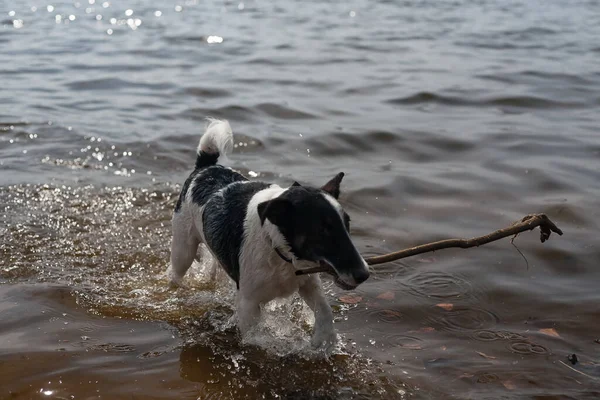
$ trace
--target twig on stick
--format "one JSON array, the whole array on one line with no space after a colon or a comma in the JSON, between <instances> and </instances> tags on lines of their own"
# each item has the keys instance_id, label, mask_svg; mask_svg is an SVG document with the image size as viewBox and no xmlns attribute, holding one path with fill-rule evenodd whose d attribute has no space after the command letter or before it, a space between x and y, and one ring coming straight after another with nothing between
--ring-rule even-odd
<instances>
[{"instance_id":1,"label":"twig on stick","mask_svg":"<svg viewBox=\"0 0 600 400\"><path fill-rule=\"evenodd\" d=\"M515 234L511 240L510 242L513 247L514 247L524 260L526 263L526 267L528 271L529 268L529 264L527 259L520 249L514 244L514 240L517 238L518 234Z\"/></svg>"},{"instance_id":2,"label":"twig on stick","mask_svg":"<svg viewBox=\"0 0 600 400\"><path fill-rule=\"evenodd\" d=\"M476 247L513 235L540 227L540 239L542 243L549 239L552 232L562 235L564 233L544 214L532 214L526 216L509 227L497 230L486 235L469 239L450 239L434 242L413 247L384 255L370 257L365 259L368 265L372 265L381 264L424 253L449 248L467 248ZM330 268L323 266L315 267L296 271L296 275L302 275L321 272L331 272Z\"/></svg>"},{"instance_id":3,"label":"twig on stick","mask_svg":"<svg viewBox=\"0 0 600 400\"><path fill-rule=\"evenodd\" d=\"M559 359L559 363L560 363L573 371L589 378L593 380L597 380L597 378L593 377L578 370L572 367L560 360Z\"/></svg>"}]
</instances>

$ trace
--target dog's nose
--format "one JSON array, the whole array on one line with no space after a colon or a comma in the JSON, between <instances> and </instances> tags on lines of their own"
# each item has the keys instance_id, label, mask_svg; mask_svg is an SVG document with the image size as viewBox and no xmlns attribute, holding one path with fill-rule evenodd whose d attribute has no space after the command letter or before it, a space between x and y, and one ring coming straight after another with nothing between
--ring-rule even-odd
<instances>
[{"instance_id":1,"label":"dog's nose","mask_svg":"<svg viewBox=\"0 0 600 400\"><path fill-rule=\"evenodd\" d=\"M362 268L357 271L355 271L352 275L357 284L360 284L368 279L370 275L369 271L365 268Z\"/></svg>"}]
</instances>

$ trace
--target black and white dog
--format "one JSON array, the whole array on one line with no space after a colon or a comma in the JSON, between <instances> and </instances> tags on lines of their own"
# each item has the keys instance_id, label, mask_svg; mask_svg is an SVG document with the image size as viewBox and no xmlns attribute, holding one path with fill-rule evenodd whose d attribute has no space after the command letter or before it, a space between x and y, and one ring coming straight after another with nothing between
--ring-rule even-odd
<instances>
[{"instance_id":1,"label":"black and white dog","mask_svg":"<svg viewBox=\"0 0 600 400\"><path fill-rule=\"evenodd\" d=\"M204 243L214 257L212 277L220 265L236 283L238 290L236 302L239 329L243 334L256 323L260 315L260 305L277 298L288 297L297 291L315 314L315 325L311 343L315 347L330 347L336 340L333 324L333 317L317 274L296 276L296 268L327 265L331 268L335 283L343 289L353 289L369 277L368 267L349 237L349 217L337 201L344 173L340 173L321 188L308 187L295 183L289 189L263 182L251 181L231 169L216 164L219 157L233 148L233 134L228 122L211 119L199 143L195 168L184 184L172 219L173 232L171 262L168 272L170 281L178 286L194 260L199 244Z\"/></svg>"}]
</instances>

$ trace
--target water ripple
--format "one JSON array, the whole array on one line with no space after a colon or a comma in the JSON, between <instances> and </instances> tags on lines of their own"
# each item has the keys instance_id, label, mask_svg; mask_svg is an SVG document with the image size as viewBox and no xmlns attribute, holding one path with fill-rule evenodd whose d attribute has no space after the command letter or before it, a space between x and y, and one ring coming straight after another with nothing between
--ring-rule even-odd
<instances>
[{"instance_id":1,"label":"water ripple","mask_svg":"<svg viewBox=\"0 0 600 400\"><path fill-rule=\"evenodd\" d=\"M95 91L98 90L119 90L125 88L143 88L153 90L165 90L170 89L174 86L169 83L157 83L135 82L127 80L114 78L101 78L103 79L84 80L76 81L68 83L67 85L70 89L78 91L89 90Z\"/></svg>"},{"instance_id":2,"label":"water ripple","mask_svg":"<svg viewBox=\"0 0 600 400\"><path fill-rule=\"evenodd\" d=\"M442 315L437 318L431 318L432 323L441 325L443 330L458 332L487 329L494 327L498 322L500 318L491 311L476 307L459 307L449 311L444 311Z\"/></svg>"},{"instance_id":3,"label":"water ripple","mask_svg":"<svg viewBox=\"0 0 600 400\"><path fill-rule=\"evenodd\" d=\"M408 288L415 293L421 296L437 298L441 299L460 298L467 297L471 295L473 291L471 284L457 275L440 272L425 272L418 273L410 277L405 283Z\"/></svg>"},{"instance_id":4,"label":"water ripple","mask_svg":"<svg viewBox=\"0 0 600 400\"><path fill-rule=\"evenodd\" d=\"M572 101L573 102L551 100L545 98L530 96L514 96L500 97L485 99L474 99L459 97L448 96L430 92L420 92L408 96L387 100L387 103L398 105L405 105L438 104L450 106L491 107L502 107L526 109L550 109L583 108L597 105L597 101L588 104Z\"/></svg>"}]
</instances>

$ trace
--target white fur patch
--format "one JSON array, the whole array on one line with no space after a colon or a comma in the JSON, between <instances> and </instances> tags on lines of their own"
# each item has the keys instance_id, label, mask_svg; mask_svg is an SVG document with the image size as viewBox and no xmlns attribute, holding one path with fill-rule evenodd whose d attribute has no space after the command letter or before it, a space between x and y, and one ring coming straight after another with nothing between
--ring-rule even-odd
<instances>
[{"instance_id":1,"label":"white fur patch","mask_svg":"<svg viewBox=\"0 0 600 400\"><path fill-rule=\"evenodd\" d=\"M331 204L338 213L343 223L344 218L343 217L343 211L342 207L339 203L334 197L327 193L322 193L323 197Z\"/></svg>"},{"instance_id":2,"label":"white fur patch","mask_svg":"<svg viewBox=\"0 0 600 400\"><path fill-rule=\"evenodd\" d=\"M303 281L296 276L294 266L282 260L274 251L274 247L280 248L285 252L289 251L289 246L277 226L266 219L262 225L258 213L258 204L276 198L287 190L275 185L271 186L256 193L249 202L246 217L244 223L244 235L240 252L240 296L247 301L262 303L276 298L287 297L295 292Z\"/></svg>"},{"instance_id":3,"label":"white fur patch","mask_svg":"<svg viewBox=\"0 0 600 400\"><path fill-rule=\"evenodd\" d=\"M231 127L228 121L209 118L207 118L208 122L209 122L203 135L200 140L199 145L197 150L198 154L202 151L208 154L214 154L218 153L221 155L225 155L233 150L233 136Z\"/></svg>"},{"instance_id":4,"label":"white fur patch","mask_svg":"<svg viewBox=\"0 0 600 400\"><path fill-rule=\"evenodd\" d=\"M276 185L271 185L269 188L261 190L253 196L248 205L246 217L244 223L244 229L245 235L244 242L257 240L266 233L271 240L274 247L287 247L288 245L285 239L277 227L277 226L266 220L262 225L258 213L258 205L264 202L278 197L287 190ZM265 233L261 234L260 235L261 231Z\"/></svg>"}]
</instances>

